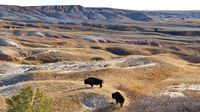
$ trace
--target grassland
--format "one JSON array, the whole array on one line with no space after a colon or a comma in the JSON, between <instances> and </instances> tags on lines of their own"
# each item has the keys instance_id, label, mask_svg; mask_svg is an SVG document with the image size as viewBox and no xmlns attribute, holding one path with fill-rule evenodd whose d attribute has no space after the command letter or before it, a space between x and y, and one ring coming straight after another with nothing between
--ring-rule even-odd
<instances>
[{"instance_id":1,"label":"grassland","mask_svg":"<svg viewBox=\"0 0 200 112\"><path fill-rule=\"evenodd\" d=\"M0 54L0 57L5 57L0 59L1 68L0 69L0 82L6 83L4 86L0 87L0 111L4 112L6 109L5 98L9 97L16 93L21 86L31 85L35 88L39 88L44 91L47 96L53 99L54 108L54 112L75 112L79 111L86 112L118 112L135 111L136 107L133 105L139 105L137 102L141 101L143 97L158 98L164 92L170 92L166 96L170 96L171 92L166 90L173 85L175 86L180 84L197 85L200 83L200 64L199 37L193 35L189 36L165 34L160 32L154 32L154 28L165 29L162 31L170 31L177 27L187 30L187 26L181 26L178 24L164 24L166 25L155 23L148 23L143 26L144 23L135 23L133 26L141 27L142 30L124 31L116 31L112 30L91 28L89 31L81 28L73 30L59 29L56 24L49 24L53 27L50 29L30 27L10 28L0 28L0 32L7 32L0 35L0 39L8 40L14 42L18 46L0 45L0 50L11 51L7 54ZM101 89L97 87L91 88L83 83L83 80L90 76L97 77L104 80L103 88ZM121 109L119 105L115 105L111 97L111 94L116 91L120 91L125 97L125 104ZM174 91L180 94L181 93L188 97L195 97L199 98L199 89L195 90ZM32 31L43 33L45 36L39 36L35 35L31 36L27 35ZM0 26L12 26L9 21L2 21ZM22 31L18 36L15 31ZM45 35L47 33L51 33L51 38L49 35ZM155 100L155 106L159 100ZM20 77L21 75L26 76L26 80L24 77ZM16 82L12 81L16 78ZM174 100L169 101L176 102Z\"/></svg>"}]
</instances>

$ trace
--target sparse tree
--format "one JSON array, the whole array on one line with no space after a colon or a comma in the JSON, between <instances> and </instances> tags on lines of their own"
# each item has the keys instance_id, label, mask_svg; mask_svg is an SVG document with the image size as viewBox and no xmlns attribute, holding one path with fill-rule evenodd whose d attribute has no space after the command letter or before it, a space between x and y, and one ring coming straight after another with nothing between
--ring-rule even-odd
<instances>
[{"instance_id":1,"label":"sparse tree","mask_svg":"<svg viewBox=\"0 0 200 112\"><path fill-rule=\"evenodd\" d=\"M6 99L6 102L8 106L8 108L7 112L32 112L32 108L30 107L32 107L31 103L33 98L33 91L29 85L28 87L24 88L21 89L18 95L13 96L11 99Z\"/></svg>"},{"instance_id":2,"label":"sparse tree","mask_svg":"<svg viewBox=\"0 0 200 112\"><path fill-rule=\"evenodd\" d=\"M37 90L35 94L35 96L33 102L33 112L51 112L52 110L52 104L51 100L47 98L47 97L43 95L43 92L38 89Z\"/></svg>"},{"instance_id":3,"label":"sparse tree","mask_svg":"<svg viewBox=\"0 0 200 112\"><path fill-rule=\"evenodd\" d=\"M35 95L31 86L27 86L29 87L25 87L21 89L18 95L16 95L9 99L6 99L6 102L8 106L7 112L51 112L52 110L52 101L45 96L44 96L43 92L38 89L36 90Z\"/></svg>"}]
</instances>

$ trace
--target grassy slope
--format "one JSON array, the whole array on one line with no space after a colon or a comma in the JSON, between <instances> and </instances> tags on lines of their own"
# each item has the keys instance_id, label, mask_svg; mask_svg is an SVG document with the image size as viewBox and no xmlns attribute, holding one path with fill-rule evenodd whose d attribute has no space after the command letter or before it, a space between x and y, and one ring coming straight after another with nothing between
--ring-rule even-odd
<instances>
[{"instance_id":1,"label":"grassy slope","mask_svg":"<svg viewBox=\"0 0 200 112\"><path fill-rule=\"evenodd\" d=\"M45 62L50 62L67 60L72 61L87 61L92 60L93 57L99 57L105 60L109 60L121 57L128 57L129 55L138 56L145 56L152 61L158 62L158 65L151 67L131 69L113 69L97 70L74 73L66 74L59 74L55 72L51 71L39 71L29 74L35 76L33 77L41 80L28 82L28 84L32 85L36 88L40 88L46 92L44 93L48 96L53 98L54 102L54 112L74 111L78 111L82 110L89 111L85 107L81 101L86 95L95 93L96 94L102 95L107 98L109 102L113 102L112 101L110 94L115 91L121 91L126 97L126 102L124 107L120 109L116 107L109 106L103 110L94 110L97 111L116 111L120 112L125 110L133 102L136 97L145 95L150 96L154 96L158 94L162 91L166 89L169 85L184 83L199 83L199 73L200 75L199 65L197 64L187 62L180 58L175 55L171 54L171 50L160 48L148 46L143 46L120 44L114 44L92 43L84 41L80 39L71 39L49 38L39 38L23 36L0 36L0 38L5 38L10 39L19 44L20 46L19 48L13 47L0 47L1 48L10 49L19 53L18 60L14 61L15 63L32 64L41 64ZM118 34L116 35L112 34L113 39L119 38L125 36L128 38L132 38L136 39L141 38L149 38L153 39L158 38L164 38L166 39L171 38L176 39L176 36L163 36L155 35L135 34L130 31L131 35L122 32L121 36ZM83 80L89 76L93 76L101 78L105 81L104 85L102 89L96 87L92 89L87 87L83 84ZM67 34L71 34L79 36L82 35L94 35L98 33L88 31L84 32L78 31L69 31L65 32L57 30L53 30L39 29L39 30L60 33ZM113 47L118 47L127 51L131 54L128 55L116 55L109 52L105 49ZM169 45L176 45L184 48L182 52L190 53L190 50L184 50L185 45L181 45L180 41L175 42L169 41L163 41ZM5 111L5 97L0 99L0 110ZM24 28L20 30L38 30L37 28ZM57 51L56 53L50 54L46 51L51 50ZM91 46L97 46L101 49L92 49ZM152 53L156 50L157 54ZM59 76L59 78L55 78L55 76ZM187 36L182 38L187 39ZM30 60L31 57L34 60ZM46 47L43 46L45 43Z\"/></svg>"}]
</instances>

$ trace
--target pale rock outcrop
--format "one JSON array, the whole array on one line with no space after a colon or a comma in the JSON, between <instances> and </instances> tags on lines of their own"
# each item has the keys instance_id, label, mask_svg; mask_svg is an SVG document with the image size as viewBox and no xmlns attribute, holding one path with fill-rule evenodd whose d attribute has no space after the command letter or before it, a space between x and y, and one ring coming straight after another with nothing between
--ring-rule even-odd
<instances>
[{"instance_id":1,"label":"pale rock outcrop","mask_svg":"<svg viewBox=\"0 0 200 112\"><path fill-rule=\"evenodd\" d=\"M0 52L0 60L9 61L14 61L18 59L16 58L20 55L18 53L12 50L5 49L1 49Z\"/></svg>"},{"instance_id":2,"label":"pale rock outcrop","mask_svg":"<svg viewBox=\"0 0 200 112\"><path fill-rule=\"evenodd\" d=\"M2 39L0 39L0 46L9 46L18 47L19 45L14 42L10 40Z\"/></svg>"}]
</instances>

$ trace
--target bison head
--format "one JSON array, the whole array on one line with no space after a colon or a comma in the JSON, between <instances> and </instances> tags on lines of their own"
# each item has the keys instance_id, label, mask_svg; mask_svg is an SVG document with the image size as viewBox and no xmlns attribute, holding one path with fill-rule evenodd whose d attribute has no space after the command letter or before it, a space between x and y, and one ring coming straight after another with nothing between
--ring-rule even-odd
<instances>
[{"instance_id":1,"label":"bison head","mask_svg":"<svg viewBox=\"0 0 200 112\"><path fill-rule=\"evenodd\" d=\"M85 79L84 82L84 84L89 84L88 79Z\"/></svg>"}]
</instances>

